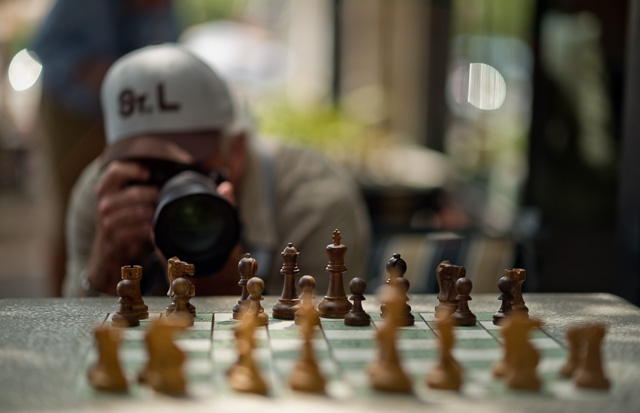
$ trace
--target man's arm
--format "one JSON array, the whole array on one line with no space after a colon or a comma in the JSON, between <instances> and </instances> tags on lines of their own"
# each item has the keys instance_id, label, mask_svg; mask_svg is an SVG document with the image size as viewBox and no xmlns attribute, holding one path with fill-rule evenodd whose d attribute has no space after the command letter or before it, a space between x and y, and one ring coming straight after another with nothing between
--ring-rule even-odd
<instances>
[{"instance_id":1,"label":"man's arm","mask_svg":"<svg viewBox=\"0 0 640 413\"><path fill-rule=\"evenodd\" d=\"M102 293L115 294L115 288L120 279L120 268L138 257L144 245L150 241L152 220L159 190L153 186L127 185L129 181L143 181L148 179L149 171L135 163L113 162L99 174L94 169L98 167L94 162L79 181L74 191L68 215L68 233L67 240L69 255L67 278L65 282L65 295L82 295L84 291L80 288L83 281L87 282L91 289Z\"/></svg>"}]
</instances>

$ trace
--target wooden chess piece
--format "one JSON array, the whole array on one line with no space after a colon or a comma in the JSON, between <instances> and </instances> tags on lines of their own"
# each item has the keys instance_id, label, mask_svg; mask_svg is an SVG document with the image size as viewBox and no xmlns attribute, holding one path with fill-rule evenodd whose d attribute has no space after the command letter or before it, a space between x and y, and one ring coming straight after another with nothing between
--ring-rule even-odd
<instances>
[{"instance_id":1,"label":"wooden chess piece","mask_svg":"<svg viewBox=\"0 0 640 413\"><path fill-rule=\"evenodd\" d=\"M457 294L454 287L457 279L466 276L466 269L462 266L453 265L449 261L445 260L438 265L436 272L436 276L439 287L439 293L437 297L438 303L435 308L435 317L437 318L442 314L447 315L454 311L458 307Z\"/></svg>"},{"instance_id":2,"label":"wooden chess piece","mask_svg":"<svg viewBox=\"0 0 640 413\"><path fill-rule=\"evenodd\" d=\"M510 278L513 281L511 294L513 298L512 297L511 306L513 311L523 312L528 316L528 309L525 304L522 294L522 286L526 278L526 270L519 268L513 268L504 270L504 275Z\"/></svg>"},{"instance_id":3,"label":"wooden chess piece","mask_svg":"<svg viewBox=\"0 0 640 413\"><path fill-rule=\"evenodd\" d=\"M318 310L315 309L314 302L315 296L314 291L316 284L315 279L310 275L303 275L299 281L299 285L301 292L300 300L297 311L295 313L295 324L299 325L301 321L301 315L303 311L308 312L315 314L315 318L310 318L314 326L320 324L320 318Z\"/></svg>"},{"instance_id":4,"label":"wooden chess piece","mask_svg":"<svg viewBox=\"0 0 640 413\"><path fill-rule=\"evenodd\" d=\"M186 381L184 376L183 367L186 357L182 350L177 347L174 341L174 337L175 331L185 327L181 318L171 319L163 318L159 318L152 322L145 336L145 340L148 352L148 360L146 365L138 376L139 382L148 384L154 390L161 393L173 395L182 395L186 393Z\"/></svg>"},{"instance_id":5,"label":"wooden chess piece","mask_svg":"<svg viewBox=\"0 0 640 413\"><path fill-rule=\"evenodd\" d=\"M371 323L371 316L365 312L362 306L362 303L365 299L364 294L367 285L365 280L361 278L355 277L350 281L349 288L352 295L348 298L354 303L348 314L345 315L344 321L345 325L352 326L369 326Z\"/></svg>"},{"instance_id":6,"label":"wooden chess piece","mask_svg":"<svg viewBox=\"0 0 640 413\"><path fill-rule=\"evenodd\" d=\"M511 294L513 283L512 279L506 276L500 278L498 283L498 287L502 294L498 298L501 302L501 306L499 310L493 315L493 324L498 325L511 313L512 309L511 304L513 297Z\"/></svg>"},{"instance_id":7,"label":"wooden chess piece","mask_svg":"<svg viewBox=\"0 0 640 413\"><path fill-rule=\"evenodd\" d=\"M559 371L559 376L566 378L571 378L580 363L582 352L581 327L572 327L567 330L566 335L569 346L569 354L567 359Z\"/></svg>"},{"instance_id":8,"label":"wooden chess piece","mask_svg":"<svg viewBox=\"0 0 640 413\"><path fill-rule=\"evenodd\" d=\"M190 288L191 284L186 278L179 277L174 280L171 287L174 293L172 298L174 311L167 316L169 318L182 318L184 323L189 326L194 326L194 317L189 310L188 303L190 296Z\"/></svg>"},{"instance_id":9,"label":"wooden chess piece","mask_svg":"<svg viewBox=\"0 0 640 413\"><path fill-rule=\"evenodd\" d=\"M232 312L234 320L241 320L243 315L245 314L249 306L248 296L249 297L248 291L246 287L248 280L254 277L258 269L258 263L249 253L245 253L244 257L239 261L238 266L240 277L238 284L242 288L241 296L237 303L233 308Z\"/></svg>"},{"instance_id":10,"label":"wooden chess piece","mask_svg":"<svg viewBox=\"0 0 640 413\"><path fill-rule=\"evenodd\" d=\"M344 264L344 258L347 251L347 247L341 243L341 236L340 232L337 228L333 233L333 243L328 245L326 249L329 259L329 263L326 268L330 275L328 290L326 295L320 303L318 307L321 317L330 318L342 318L348 313L352 306L345 294L343 282L343 274L347 269Z\"/></svg>"},{"instance_id":11,"label":"wooden chess piece","mask_svg":"<svg viewBox=\"0 0 640 413\"><path fill-rule=\"evenodd\" d=\"M387 272L388 276L385 282L388 285L392 283L396 278L400 277L404 277L407 270L407 266L405 260L401 258L401 254L397 253L393 253L391 259L387 263L385 268ZM386 316L386 304L382 303L380 307L380 316L385 319Z\"/></svg>"},{"instance_id":12,"label":"wooden chess piece","mask_svg":"<svg viewBox=\"0 0 640 413\"><path fill-rule=\"evenodd\" d=\"M195 266L180 260L176 257L173 257L167 260L168 269L169 287L167 294L168 297L173 298L173 292L171 286L173 282L176 278L188 276L193 276L195 273ZM189 280L190 286L189 298L195 297L195 287ZM166 309L165 313L167 316L175 310L172 302ZM188 307L190 312L195 316L196 314L196 307L189 302Z\"/></svg>"},{"instance_id":13,"label":"wooden chess piece","mask_svg":"<svg viewBox=\"0 0 640 413\"><path fill-rule=\"evenodd\" d=\"M258 320L255 307L251 307L246 313L243 318L241 323L234 330L236 349L238 356L237 360L228 372L229 383L232 389L236 391L248 393L263 394L267 394L267 387L266 383L259 373L257 365L253 356L253 353L256 346L254 338Z\"/></svg>"},{"instance_id":14,"label":"wooden chess piece","mask_svg":"<svg viewBox=\"0 0 640 413\"><path fill-rule=\"evenodd\" d=\"M468 301L472 299L470 296L472 289L472 281L465 277L461 277L456 281L455 286L456 287L458 304L457 308L451 316L457 326L472 326L476 325L477 319L475 315L471 311L468 305Z\"/></svg>"},{"instance_id":15,"label":"wooden chess piece","mask_svg":"<svg viewBox=\"0 0 640 413\"><path fill-rule=\"evenodd\" d=\"M426 380L427 385L432 388L446 390L459 390L462 384L462 368L457 361L453 358L452 351L455 340L453 333L453 326L457 323L451 316L447 317L443 315L436 320L439 336L440 354L440 358L438 362L427 375Z\"/></svg>"},{"instance_id":16,"label":"wooden chess piece","mask_svg":"<svg viewBox=\"0 0 640 413\"><path fill-rule=\"evenodd\" d=\"M396 333L401 323L406 302L404 295L394 283L394 285L384 286L381 295L382 299L387 303L388 316L376 332L376 339L378 343L378 357L368 366L367 371L372 387L378 390L389 392L402 393L408 393L412 392L412 383L402 367L396 345Z\"/></svg>"},{"instance_id":17,"label":"wooden chess piece","mask_svg":"<svg viewBox=\"0 0 640 413\"><path fill-rule=\"evenodd\" d=\"M319 317L311 301L303 301L296 313L296 324L299 324L303 342L301 355L291 373L289 381L290 386L292 390L314 393L324 393L325 389L326 381L321 373L313 352L312 338L314 333L314 326L319 323ZM304 277L300 280L301 285Z\"/></svg>"},{"instance_id":18,"label":"wooden chess piece","mask_svg":"<svg viewBox=\"0 0 640 413\"><path fill-rule=\"evenodd\" d=\"M265 313L260 301L264 300L262 293L264 290L264 281L258 277L252 277L247 283L247 287L249 294L250 306L248 312L243 317L243 321L245 317L255 317L257 321L256 322L258 326L266 326L269 322L269 316Z\"/></svg>"},{"instance_id":19,"label":"wooden chess piece","mask_svg":"<svg viewBox=\"0 0 640 413\"><path fill-rule=\"evenodd\" d=\"M295 317L295 313L298 308L299 300L296 290L296 286L295 277L300 271L297 265L297 258L299 253L292 243L288 243L287 247L283 250L281 254L283 258L283 265L280 271L284 278L283 290L278 302L274 306L272 310L272 316L277 319L293 320Z\"/></svg>"},{"instance_id":20,"label":"wooden chess piece","mask_svg":"<svg viewBox=\"0 0 640 413\"><path fill-rule=\"evenodd\" d=\"M514 312L501 323L501 330L504 340L505 357L494 368L493 372L495 377L504 377L507 387L512 389L538 391L541 386L541 382L537 375L536 369L540 358L539 354L536 349L532 346L528 339L529 333L534 327L540 327L541 323L536 319L529 320L527 315L521 312Z\"/></svg>"},{"instance_id":21,"label":"wooden chess piece","mask_svg":"<svg viewBox=\"0 0 640 413\"><path fill-rule=\"evenodd\" d=\"M134 284L133 304L132 302L133 309L138 315L138 319L146 319L149 317L148 308L142 297L140 286L140 282L143 276L142 267L138 265L122 266L121 269L121 278L131 280Z\"/></svg>"},{"instance_id":22,"label":"wooden chess piece","mask_svg":"<svg viewBox=\"0 0 640 413\"><path fill-rule=\"evenodd\" d=\"M518 320L522 318L522 332L518 331L512 332L517 338L511 340L514 346L512 367L506 378L506 383L508 387L512 389L538 391L541 387L542 383L537 374L536 369L540 359L540 355L528 340L529 331L532 329L541 325L539 321L534 319L528 320L528 316L522 312L517 312L516 321L518 325Z\"/></svg>"},{"instance_id":23,"label":"wooden chess piece","mask_svg":"<svg viewBox=\"0 0 640 413\"><path fill-rule=\"evenodd\" d=\"M121 335L120 331L111 328L105 325L94 328L94 334L98 355L98 360L88 371L87 376L88 380L92 387L100 391L115 392L126 392L128 389L128 384L121 367L118 357L118 346Z\"/></svg>"},{"instance_id":24,"label":"wooden chess piece","mask_svg":"<svg viewBox=\"0 0 640 413\"><path fill-rule=\"evenodd\" d=\"M580 333L581 339L586 342L586 350L578 367L575 372L575 383L577 387L592 389L608 389L610 386L610 380L605 376L602 363L601 345L606 333L606 327L602 324L591 324L583 327Z\"/></svg>"},{"instance_id":25,"label":"wooden chess piece","mask_svg":"<svg viewBox=\"0 0 640 413\"><path fill-rule=\"evenodd\" d=\"M410 288L410 284L409 280L403 277L397 277L391 284L398 287L400 292L404 295L405 304L403 308L399 322L401 326L413 326L415 321L415 317L411 312L411 306L406 303L410 300L407 294Z\"/></svg>"},{"instance_id":26,"label":"wooden chess piece","mask_svg":"<svg viewBox=\"0 0 640 413\"><path fill-rule=\"evenodd\" d=\"M138 314L133 308L133 299L135 292L135 286L132 280L124 279L117 284L116 292L119 297L118 301L119 307L116 313L112 317L112 325L119 327L132 327L140 325Z\"/></svg>"}]
</instances>

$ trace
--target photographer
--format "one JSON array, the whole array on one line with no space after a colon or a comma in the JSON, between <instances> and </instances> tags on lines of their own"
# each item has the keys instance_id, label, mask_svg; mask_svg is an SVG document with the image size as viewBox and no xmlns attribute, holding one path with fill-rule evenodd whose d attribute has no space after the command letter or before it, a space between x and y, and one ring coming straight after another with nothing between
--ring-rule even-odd
<instances>
[{"instance_id":1,"label":"photographer","mask_svg":"<svg viewBox=\"0 0 640 413\"><path fill-rule=\"evenodd\" d=\"M280 251L291 241L300 253L298 263L302 273L314 275L318 282L318 292L322 293L328 282L325 269L327 262L326 247L335 228L342 230L344 244L350 247L345 262L350 275L364 277L369 238L369 219L358 189L348 177L325 159L311 152L282 144L254 139L245 112L237 110L225 84L209 66L179 45L167 44L137 50L119 59L109 70L102 86L101 97L108 147L83 173L74 188L68 213L67 242L69 254L64 290L65 295L114 294L122 265L137 264L144 266L143 288L149 294L164 294L167 284L165 270L167 253L162 251L162 243L187 243L192 235L194 248L209 235L198 233L199 228L227 228L215 242L225 248L224 258L204 259L202 265L196 264L196 287L199 295L239 294L237 263L244 252L250 252L258 262L258 275L267 281L266 294L279 293L282 287ZM164 231L164 227L176 224L169 220L161 224L161 207L167 187L184 170L197 171L196 176L225 176L226 180L210 181L215 193L206 196L224 213L223 217L210 217L200 225ZM232 225L236 215L239 223L239 230ZM201 188L208 178L197 178Z\"/></svg>"}]
</instances>

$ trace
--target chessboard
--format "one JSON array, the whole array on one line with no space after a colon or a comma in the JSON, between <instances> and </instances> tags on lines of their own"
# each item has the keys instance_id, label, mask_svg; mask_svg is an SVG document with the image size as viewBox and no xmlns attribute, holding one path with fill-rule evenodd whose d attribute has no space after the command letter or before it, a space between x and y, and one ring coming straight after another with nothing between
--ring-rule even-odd
<instances>
[{"instance_id":1,"label":"chessboard","mask_svg":"<svg viewBox=\"0 0 640 413\"><path fill-rule=\"evenodd\" d=\"M340 320L322 319L314 340L315 354L328 381L327 395L310 395L290 390L287 381L289 370L300 352L298 327L291 322L271 319L268 327L259 327L257 335L259 347L255 352L260 371L269 386L268 396L238 393L231 389L225 370L238 358L232 331L237 324L229 316L239 297L194 297L192 303L198 308L195 324L177 335L177 343L186 353L185 371L187 384L187 396L175 397L156 392L134 380L148 358L143 338L152 321L142 319L140 327L124 328L119 357L129 381L129 393L117 395L96 391L88 385L87 372L97 355L92 332L96 325L109 323L118 306L114 297L0 299L0 411L15 412L176 412L249 412L341 413L438 412L508 413L569 412L591 413L610 412L637 413L640 405L640 308L610 294L549 294L527 293L525 297L530 316L542 320L541 330L533 332L531 340L542 356L536 370L544 383L539 393L507 389L501 381L493 378L490 370L494 362L502 357L501 334L489 319L501 306L496 294L475 294L469 305L481 322L476 327L457 327L453 353L465 370L460 392L434 390L425 385L425 377L438 358L437 330L433 322L433 312L438 300L435 295L412 294L409 302L416 320L416 326L399 328L398 343L403 364L414 380L413 394L399 395L382 393L371 389L365 370L370 360L377 355L378 345L372 336L382 324L379 316L380 302L375 294L368 295L363 307L373 318L374 326L360 328L343 326ZM556 372L568 353L567 331L573 326L591 322L601 322L607 325L607 334L602 344L603 367L612 384L608 392L577 389L572 380L559 379ZM145 297L152 318L161 316L170 302L167 297ZM263 306L269 315L279 297L264 296Z\"/></svg>"},{"instance_id":2,"label":"chessboard","mask_svg":"<svg viewBox=\"0 0 640 413\"><path fill-rule=\"evenodd\" d=\"M187 355L184 370L187 382L187 396L179 400L156 393L145 385L137 384L136 377L145 364L147 358L144 341L145 331L153 320L164 315L162 311L150 309L150 319L142 320L140 326L123 329L119 357L130 386L127 395L113 395L99 392L91 388L84 373L77 384L78 398L84 402L122 403L139 402L141 406L162 401L161 404L184 403L186 399L191 407L221 406L234 407L257 403L263 411L270 406L279 411L284 406L318 406L327 403L333 411L337 407L371 405L379 407L401 399L403 409L433 407L441 409L462 404L484 403L490 405L503 402L507 405L515 400L535 403L540 400L567 401L589 400L606 403L609 392L581 390L575 387L571 381L559 377L558 372L568 354L561 337L557 337L541 328L531 333L531 342L542 356L537 370L543 385L540 392L526 392L507 389L503 382L493 377L492 366L504 357L500 328L492 323L492 313L477 313L478 323L471 327L454 327L455 343L453 354L464 370L462 390L458 392L431 389L425 383L425 375L439 359L438 331L433 312L414 312L415 326L401 327L396 338L403 368L413 381L413 394L398 396L371 389L366 371L367 367L377 356L376 329L384 323L378 312L368 311L374 323L366 327L348 327L343 320L322 318L313 340L313 348L321 370L327 380L326 394L310 396L292 391L288 386L289 375L300 354L302 342L299 328L293 321L270 319L268 326L258 328L256 332L257 347L254 353L260 371L269 388L267 397L236 393L229 386L226 373L237 359L233 330L240 323L232 318L231 312L197 313L193 326L177 334L176 343ZM84 359L85 372L97 357L95 346ZM111 313L102 320L110 325Z\"/></svg>"}]
</instances>

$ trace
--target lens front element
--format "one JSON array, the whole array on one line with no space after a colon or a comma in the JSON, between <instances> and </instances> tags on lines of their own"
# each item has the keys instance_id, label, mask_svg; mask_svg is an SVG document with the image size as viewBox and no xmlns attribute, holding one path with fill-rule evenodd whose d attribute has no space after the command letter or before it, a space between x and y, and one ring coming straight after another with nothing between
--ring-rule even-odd
<instances>
[{"instance_id":1,"label":"lens front element","mask_svg":"<svg viewBox=\"0 0 640 413\"><path fill-rule=\"evenodd\" d=\"M226 262L232 249L239 240L240 226L236 209L225 199L217 193L215 184L209 177L193 171L186 171L175 176L164 185L160 192L160 197L154 218L155 243L166 258L175 256L195 265L196 277L208 276L219 272Z\"/></svg>"}]
</instances>

